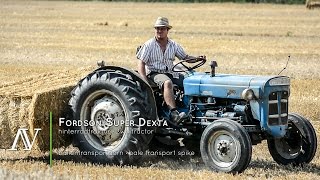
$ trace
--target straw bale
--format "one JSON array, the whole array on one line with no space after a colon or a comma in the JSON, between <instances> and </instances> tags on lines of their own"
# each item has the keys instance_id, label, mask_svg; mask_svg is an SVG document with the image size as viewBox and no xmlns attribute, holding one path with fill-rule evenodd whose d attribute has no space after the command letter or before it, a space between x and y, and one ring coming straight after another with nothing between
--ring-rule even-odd
<instances>
[{"instance_id":1,"label":"straw bale","mask_svg":"<svg viewBox=\"0 0 320 180\"><path fill-rule=\"evenodd\" d=\"M69 109L68 105L68 101L70 98L70 92L74 86L71 85L67 85L63 87L56 87L53 89L41 92L41 91L36 92L33 96L0 96L0 149L10 149L14 141L14 139L19 128L25 128L29 129L29 137L30 141L33 139L35 131L33 130L36 128L41 128L41 129L32 148L47 152L49 150L50 114L48 113L53 112L53 147L55 148L64 146L68 146L71 142L71 137L65 134L58 133L58 130L63 128L58 126L58 119L61 117L71 117L68 114ZM18 149L22 149L23 145L21 139L18 145Z\"/></svg>"},{"instance_id":2,"label":"straw bale","mask_svg":"<svg viewBox=\"0 0 320 180\"><path fill-rule=\"evenodd\" d=\"M7 149L11 147L15 137L16 133L19 128L29 128L28 119L28 108L31 102L31 97L18 97L14 96L12 97L0 96L0 138L1 142L0 144L0 148L3 148Z\"/></svg>"},{"instance_id":3,"label":"straw bale","mask_svg":"<svg viewBox=\"0 0 320 180\"><path fill-rule=\"evenodd\" d=\"M10 149L14 141L16 135L19 128L27 128L30 142L34 139L35 128L39 128L43 129L39 133L32 148L44 151L49 151L49 113L53 112L53 147L55 148L70 145L71 141L70 136L57 132L64 127L58 127L58 119L62 117L66 118L71 117L68 113L68 102L70 98L70 92L73 88L79 77L82 77L86 75L91 67L87 69L85 68L73 72L65 71L64 70L55 72L39 74L22 78L17 81L9 82L0 86L0 149ZM18 145L18 149L24 149L21 138Z\"/></svg>"},{"instance_id":4,"label":"straw bale","mask_svg":"<svg viewBox=\"0 0 320 180\"><path fill-rule=\"evenodd\" d=\"M74 86L67 86L58 88L48 91L35 94L32 99L32 102L29 108L29 119L30 129L38 128L42 129L37 140L37 147L41 150L49 150L50 118L50 111L53 115L53 147L56 148L63 146L68 146L71 142L71 137L66 134L59 134L59 129L63 130L63 127L59 127L58 120L61 117L70 117L68 103L70 96L70 92ZM33 137L34 130L32 134Z\"/></svg>"}]
</instances>

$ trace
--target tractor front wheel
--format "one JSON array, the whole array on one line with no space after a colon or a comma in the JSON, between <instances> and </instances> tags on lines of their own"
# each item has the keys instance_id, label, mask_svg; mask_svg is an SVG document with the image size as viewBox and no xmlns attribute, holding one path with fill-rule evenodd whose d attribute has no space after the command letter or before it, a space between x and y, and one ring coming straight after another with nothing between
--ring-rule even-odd
<instances>
[{"instance_id":1,"label":"tractor front wheel","mask_svg":"<svg viewBox=\"0 0 320 180\"><path fill-rule=\"evenodd\" d=\"M202 135L200 143L200 149L202 158L205 164L211 169L218 172L222 172L239 173L245 170L250 162L252 154L252 146L250 138L246 130L241 125L236 122L229 119L220 119L222 120L217 120L208 126L207 126Z\"/></svg>"},{"instance_id":2,"label":"tractor front wheel","mask_svg":"<svg viewBox=\"0 0 320 180\"><path fill-rule=\"evenodd\" d=\"M298 114L291 113L288 117L288 130L285 137L276 139L275 138L271 138L267 140L268 144L268 148L270 153L273 158L278 164L285 165L291 164L295 165L299 165L304 163L308 163L314 158L317 147L317 140L315 131L313 127L309 121L305 118Z\"/></svg>"}]
</instances>

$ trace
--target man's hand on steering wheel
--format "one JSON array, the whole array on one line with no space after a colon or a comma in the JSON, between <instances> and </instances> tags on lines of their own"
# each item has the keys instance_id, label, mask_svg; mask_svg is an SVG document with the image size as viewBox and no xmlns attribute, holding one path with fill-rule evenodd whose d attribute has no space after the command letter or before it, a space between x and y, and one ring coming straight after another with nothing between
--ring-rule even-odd
<instances>
[{"instance_id":1,"label":"man's hand on steering wheel","mask_svg":"<svg viewBox=\"0 0 320 180\"><path fill-rule=\"evenodd\" d=\"M192 70L197 68L203 65L204 63L205 65L206 60L206 56L201 56L195 57L191 56L187 56L187 58L183 60L182 60L176 64L174 66L172 69L173 72L181 72L192 71ZM175 69L179 64L180 66L180 64L188 70L175 70ZM189 67L185 64L183 63L197 63L198 61L199 63L191 67Z\"/></svg>"},{"instance_id":2,"label":"man's hand on steering wheel","mask_svg":"<svg viewBox=\"0 0 320 180\"><path fill-rule=\"evenodd\" d=\"M204 55L202 56L195 57L193 56L188 56L183 60L188 60L188 63L194 63L198 62L197 59L197 58L201 58L206 59L206 56Z\"/></svg>"}]
</instances>

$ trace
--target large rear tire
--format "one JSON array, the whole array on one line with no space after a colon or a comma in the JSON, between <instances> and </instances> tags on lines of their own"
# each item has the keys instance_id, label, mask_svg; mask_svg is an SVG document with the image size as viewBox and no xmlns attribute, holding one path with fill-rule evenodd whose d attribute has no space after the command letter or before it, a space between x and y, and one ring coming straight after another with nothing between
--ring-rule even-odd
<instances>
[{"instance_id":1,"label":"large rear tire","mask_svg":"<svg viewBox=\"0 0 320 180\"><path fill-rule=\"evenodd\" d=\"M149 143L153 136L153 127L139 126L139 118L147 119L151 118L150 112L146 111L147 103L147 98L144 94L138 81L134 81L130 75L124 74L120 71L108 70L100 70L90 74L85 79L81 80L72 92L72 97L69 103L71 105L73 113L73 119L79 121L78 126L73 126L73 130L80 130L74 136L74 143L79 149L82 155L94 162L101 163L116 164L120 165L125 164L131 164L140 160ZM85 123L89 119L91 124Z\"/></svg>"},{"instance_id":2,"label":"large rear tire","mask_svg":"<svg viewBox=\"0 0 320 180\"><path fill-rule=\"evenodd\" d=\"M246 130L241 125L236 122L229 119L222 119L214 121L211 125L207 126L202 135L200 143L200 149L202 158L205 164L211 169L218 172L239 173L246 169L251 160L252 152L252 147L251 140Z\"/></svg>"},{"instance_id":3,"label":"large rear tire","mask_svg":"<svg viewBox=\"0 0 320 180\"><path fill-rule=\"evenodd\" d=\"M315 131L313 127L309 121L305 118L298 114L292 113L288 115L288 131L285 137L277 139L271 138L267 140L268 144L268 148L270 153L273 158L278 164L285 165L291 164L296 165L300 165L304 163L309 163L314 157L316 152L317 146L317 139Z\"/></svg>"}]
</instances>

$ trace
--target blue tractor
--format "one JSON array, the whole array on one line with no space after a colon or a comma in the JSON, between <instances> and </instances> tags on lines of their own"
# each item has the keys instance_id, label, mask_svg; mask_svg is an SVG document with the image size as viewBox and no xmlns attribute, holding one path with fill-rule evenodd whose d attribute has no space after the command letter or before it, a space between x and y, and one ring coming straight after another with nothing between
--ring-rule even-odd
<instances>
[{"instance_id":1,"label":"blue tractor","mask_svg":"<svg viewBox=\"0 0 320 180\"><path fill-rule=\"evenodd\" d=\"M175 87L176 102L179 110L188 113L189 119L179 125L170 121L169 112L158 87L149 82L144 81L138 73L127 68L114 66L107 66L99 62L99 67L80 81L71 93L72 97L69 102L73 113L73 119L82 122L88 121L88 123L78 123L73 127L78 133L74 135L74 143L84 155L94 162L122 165L136 163L146 152L150 143L167 143L183 138L184 145L199 152L204 162L210 169L220 172L240 173L245 170L250 162L252 153L252 146L267 140L269 150L272 157L277 163L285 165L289 164L298 165L311 162L316 153L317 141L315 130L307 119L298 114L288 112L290 89L290 79L285 76L258 76L223 74L215 74L215 68L217 64L214 60L210 64L210 72L196 72L195 69L205 64L206 59L199 56L196 60L192 59L183 60L176 64L173 71L185 74L184 87Z\"/></svg>"}]
</instances>

